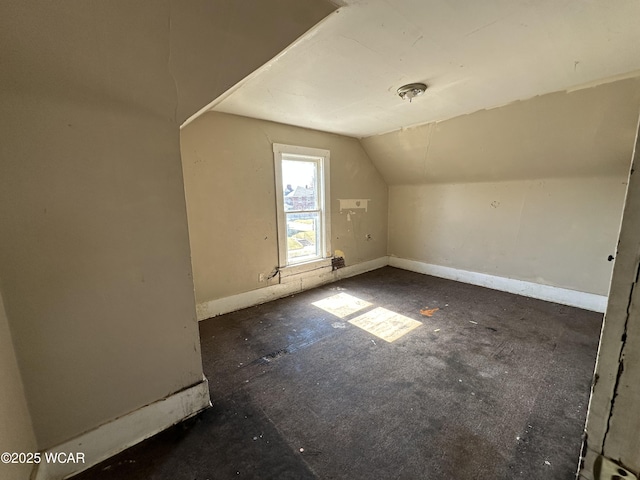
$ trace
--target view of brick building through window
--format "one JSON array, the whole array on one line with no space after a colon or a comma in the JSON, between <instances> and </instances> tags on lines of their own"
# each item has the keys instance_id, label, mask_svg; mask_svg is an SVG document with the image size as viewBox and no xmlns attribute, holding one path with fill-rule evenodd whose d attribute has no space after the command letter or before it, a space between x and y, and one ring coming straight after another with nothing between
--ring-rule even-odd
<instances>
[{"instance_id":1,"label":"view of brick building through window","mask_svg":"<svg viewBox=\"0 0 640 480\"><path fill-rule=\"evenodd\" d=\"M285 190L285 205L290 207L291 210L308 210L315 209L316 202L315 201L315 192L313 188L299 186L294 189L289 184ZM288 194L287 189L292 189Z\"/></svg>"},{"instance_id":2,"label":"view of brick building through window","mask_svg":"<svg viewBox=\"0 0 640 480\"><path fill-rule=\"evenodd\" d=\"M318 189L318 163L314 161L286 159L282 163L284 205L287 229L287 257L296 262L319 257L321 253L320 245L318 241L318 232L321 231Z\"/></svg>"}]
</instances>

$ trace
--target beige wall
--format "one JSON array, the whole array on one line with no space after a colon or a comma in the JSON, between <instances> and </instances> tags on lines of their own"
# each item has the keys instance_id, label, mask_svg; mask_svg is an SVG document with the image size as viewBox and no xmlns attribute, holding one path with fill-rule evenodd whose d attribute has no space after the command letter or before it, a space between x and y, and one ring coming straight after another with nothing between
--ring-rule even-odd
<instances>
[{"instance_id":1,"label":"beige wall","mask_svg":"<svg viewBox=\"0 0 640 480\"><path fill-rule=\"evenodd\" d=\"M181 142L197 303L203 302L263 287L267 284L259 281L259 274L269 274L278 263L274 177L273 142L326 149L331 151L330 181L332 250L343 250L347 266L387 255L387 186L356 139L232 115L211 112L204 115L182 129ZM368 212L358 212L349 223L345 214L339 214L338 198L371 198ZM365 240L365 234L372 234L372 241Z\"/></svg>"},{"instance_id":2,"label":"beige wall","mask_svg":"<svg viewBox=\"0 0 640 480\"><path fill-rule=\"evenodd\" d=\"M66 2L9 2L0 7L3 67L1 71L0 115L0 259L1 289L39 450L45 449L202 380L179 145L179 128L174 116L178 98L168 66L170 9L167 3L78 1Z\"/></svg>"},{"instance_id":3,"label":"beige wall","mask_svg":"<svg viewBox=\"0 0 640 480\"><path fill-rule=\"evenodd\" d=\"M615 248L636 124L640 108L640 78L632 78L572 92L559 92L433 124L423 125L361 140L362 144L389 185L389 254L429 263L603 295L607 294L612 264L605 259Z\"/></svg>"},{"instance_id":4,"label":"beige wall","mask_svg":"<svg viewBox=\"0 0 640 480\"><path fill-rule=\"evenodd\" d=\"M562 177L567 178L602 176L627 176L640 106L640 78L636 77L571 92L558 92L511 104L503 107L477 112L440 122L422 125L363 139L362 145L389 185L484 182Z\"/></svg>"},{"instance_id":5,"label":"beige wall","mask_svg":"<svg viewBox=\"0 0 640 480\"><path fill-rule=\"evenodd\" d=\"M168 3L115 1L26 2L10 0L0 4L0 44L3 67L0 71L0 131L0 271L5 305L38 448L45 449L202 380L202 375L179 144L179 124L283 49L336 7L323 0L284 0L277 2L218 0L173 1Z\"/></svg>"},{"instance_id":6,"label":"beige wall","mask_svg":"<svg viewBox=\"0 0 640 480\"><path fill-rule=\"evenodd\" d=\"M175 112L179 124L274 57L315 24L337 8L326 0L279 0L275 1L253 0L172 0L170 21L171 35L171 54L168 61L173 73L178 91L178 105Z\"/></svg>"},{"instance_id":7,"label":"beige wall","mask_svg":"<svg viewBox=\"0 0 640 480\"><path fill-rule=\"evenodd\" d=\"M0 294L0 383L1 387L0 402L0 452L36 452L36 444L30 417L26 404L22 382L18 368L2 297ZM29 477L32 465L26 464L6 464L0 463L0 478L7 480L21 480Z\"/></svg>"},{"instance_id":8,"label":"beige wall","mask_svg":"<svg viewBox=\"0 0 640 480\"><path fill-rule=\"evenodd\" d=\"M522 280L603 295L607 294L612 265L606 257L614 253L626 186L626 177L605 177L601 178L563 179L390 187L389 228L389 254L428 263Z\"/></svg>"}]
</instances>

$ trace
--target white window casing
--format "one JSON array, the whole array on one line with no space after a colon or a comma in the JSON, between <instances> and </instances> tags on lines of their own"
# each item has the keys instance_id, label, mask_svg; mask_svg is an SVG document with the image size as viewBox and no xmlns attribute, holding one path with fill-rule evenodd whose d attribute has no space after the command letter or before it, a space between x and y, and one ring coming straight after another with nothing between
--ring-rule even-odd
<instances>
[{"instance_id":1,"label":"white window casing","mask_svg":"<svg viewBox=\"0 0 640 480\"><path fill-rule=\"evenodd\" d=\"M273 143L274 157L278 244L279 267L283 274L285 270L298 271L312 270L327 263L327 259L332 257L330 225L330 150ZM314 174L315 184L310 187L315 191L317 202L312 206L305 204L290 204L288 210L285 203L283 175L283 166L285 161L294 162L307 162L315 166ZM305 254L299 257L290 257L289 252L288 223L286 217L306 214L316 218L315 242L316 254ZM289 198L289 202L295 201Z\"/></svg>"}]
</instances>

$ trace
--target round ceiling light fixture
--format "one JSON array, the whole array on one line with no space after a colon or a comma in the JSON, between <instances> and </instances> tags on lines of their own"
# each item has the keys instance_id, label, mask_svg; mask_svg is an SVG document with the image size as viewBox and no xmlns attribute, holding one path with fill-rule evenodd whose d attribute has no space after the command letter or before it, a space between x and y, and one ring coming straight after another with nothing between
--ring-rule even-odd
<instances>
[{"instance_id":1,"label":"round ceiling light fixture","mask_svg":"<svg viewBox=\"0 0 640 480\"><path fill-rule=\"evenodd\" d=\"M404 100L409 99L410 103L413 98L423 94L427 90L427 85L420 83L411 83L398 88L397 92L400 97Z\"/></svg>"}]
</instances>

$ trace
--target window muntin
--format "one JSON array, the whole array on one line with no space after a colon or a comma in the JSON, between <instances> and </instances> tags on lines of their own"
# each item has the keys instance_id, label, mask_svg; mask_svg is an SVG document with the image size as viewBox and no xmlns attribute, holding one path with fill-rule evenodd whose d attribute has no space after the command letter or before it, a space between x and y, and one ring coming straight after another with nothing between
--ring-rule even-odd
<instances>
[{"instance_id":1,"label":"window muntin","mask_svg":"<svg viewBox=\"0 0 640 480\"><path fill-rule=\"evenodd\" d=\"M328 239L328 214L325 204L328 186L329 151L274 144L278 214L278 227L280 268L321 259L331 255Z\"/></svg>"}]
</instances>

